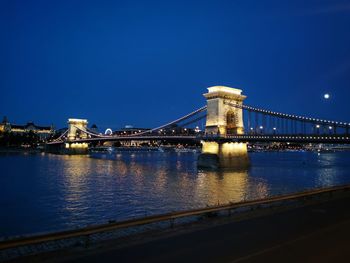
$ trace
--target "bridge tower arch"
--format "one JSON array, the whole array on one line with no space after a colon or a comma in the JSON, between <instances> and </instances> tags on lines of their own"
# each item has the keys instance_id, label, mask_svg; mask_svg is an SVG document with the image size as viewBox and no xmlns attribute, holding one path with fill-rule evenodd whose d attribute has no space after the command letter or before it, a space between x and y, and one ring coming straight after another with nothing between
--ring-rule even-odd
<instances>
[{"instance_id":1,"label":"bridge tower arch","mask_svg":"<svg viewBox=\"0 0 350 263\"><path fill-rule=\"evenodd\" d=\"M208 93L203 94L207 101L207 112L205 134L206 134L205 138L202 142L202 153L199 157L198 162L198 166L212 168L244 168L249 166L249 161L246 143L225 142L226 135L239 135L244 134L243 113L242 108L230 106L233 104L242 105L244 100L246 99L246 96L242 95L242 90L224 86L214 86L208 88Z\"/></svg>"}]
</instances>

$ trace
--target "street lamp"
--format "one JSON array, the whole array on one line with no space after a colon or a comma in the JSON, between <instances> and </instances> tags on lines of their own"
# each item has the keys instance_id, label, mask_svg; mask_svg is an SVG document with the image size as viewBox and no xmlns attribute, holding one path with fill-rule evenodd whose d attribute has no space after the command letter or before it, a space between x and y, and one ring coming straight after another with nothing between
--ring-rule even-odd
<instances>
[{"instance_id":1,"label":"street lamp","mask_svg":"<svg viewBox=\"0 0 350 263\"><path fill-rule=\"evenodd\" d=\"M264 127L262 126L258 127L260 128L260 133L264 133L263 132Z\"/></svg>"},{"instance_id":2,"label":"street lamp","mask_svg":"<svg viewBox=\"0 0 350 263\"><path fill-rule=\"evenodd\" d=\"M333 127L331 126L329 126L329 134L331 134L333 129Z\"/></svg>"},{"instance_id":3,"label":"street lamp","mask_svg":"<svg viewBox=\"0 0 350 263\"><path fill-rule=\"evenodd\" d=\"M317 133L318 135L319 133L319 131L320 125L316 125Z\"/></svg>"}]
</instances>

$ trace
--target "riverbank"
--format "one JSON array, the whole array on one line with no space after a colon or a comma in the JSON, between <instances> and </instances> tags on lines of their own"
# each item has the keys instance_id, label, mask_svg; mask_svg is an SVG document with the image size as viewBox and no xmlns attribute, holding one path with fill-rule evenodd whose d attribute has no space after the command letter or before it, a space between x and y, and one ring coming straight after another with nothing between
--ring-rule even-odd
<instances>
[{"instance_id":1,"label":"riverbank","mask_svg":"<svg viewBox=\"0 0 350 263\"><path fill-rule=\"evenodd\" d=\"M52 261L54 257L58 263L72 260L94 262L102 257L114 259L118 258L118 262L133 262L144 261L146 252L146 261L183 261L183 253L190 262L203 257L201 261L217 258L216 262L244 258L261 250L263 251L283 242L290 244L310 234L314 235L318 231L324 231L329 227L337 226L350 219L350 212L345 209L350 199L350 186L316 190L287 196L275 197L270 199L210 208L202 211L191 211L174 214L168 218L164 215L158 218L146 218L139 222L125 222L124 227L133 227L135 233L96 242L86 234L95 232L93 228L82 229L80 234L84 239L74 240L75 245L59 250L43 253L35 253L31 256L24 254L28 249L28 244L40 241L40 246L49 249L50 244L44 242L45 238L52 241L55 234L37 239L17 240L14 244L19 248L11 249L13 253L18 252L17 257L11 257L18 260L23 252L23 260ZM174 219L180 217L201 216L199 221L185 222L178 221L174 224ZM104 232L117 229L121 230L117 222L96 230ZM150 228L145 225L163 222L170 220L170 226ZM144 225L144 231L138 232L135 227L139 225ZM69 233L63 233L59 240L63 239L67 240ZM334 249L342 245L332 241ZM6 242L0 242L0 248L6 247ZM19 247L19 244L27 244L27 250L23 246ZM7 253L0 253L5 260ZM162 246L161 253L155 253ZM11 259L10 253L7 259ZM340 231L339 236L344 232Z\"/></svg>"},{"instance_id":2,"label":"riverbank","mask_svg":"<svg viewBox=\"0 0 350 263\"><path fill-rule=\"evenodd\" d=\"M233 262L348 262L350 255L348 247L350 240L350 212L347 208L350 198L348 197L343 199L330 201L325 203L308 206L236 222L228 222L217 224L191 231L178 233L171 233L148 240L141 241L122 246L117 242L112 242L107 245L86 250L72 251L55 256L55 262L98 262L103 258L103 262ZM49 258L40 258L48 262Z\"/></svg>"},{"instance_id":3,"label":"riverbank","mask_svg":"<svg viewBox=\"0 0 350 263\"><path fill-rule=\"evenodd\" d=\"M39 153L43 152L43 149L27 147L0 147L0 153L4 154L9 153L9 154L14 153Z\"/></svg>"}]
</instances>

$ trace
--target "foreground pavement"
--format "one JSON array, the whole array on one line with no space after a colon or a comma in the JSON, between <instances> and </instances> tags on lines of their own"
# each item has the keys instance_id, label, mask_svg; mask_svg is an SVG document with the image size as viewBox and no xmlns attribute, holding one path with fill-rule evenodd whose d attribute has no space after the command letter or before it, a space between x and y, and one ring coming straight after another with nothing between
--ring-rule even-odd
<instances>
[{"instance_id":1,"label":"foreground pavement","mask_svg":"<svg viewBox=\"0 0 350 263\"><path fill-rule=\"evenodd\" d=\"M162 236L158 236L151 240L135 242L121 247L116 241L98 247L86 249L78 249L65 252L54 253L43 256L25 258L21 259L26 262L114 262L350 262L350 211L349 206L350 198L344 198L320 204L308 206L261 217L234 222L227 222L184 232L167 233Z\"/></svg>"}]
</instances>

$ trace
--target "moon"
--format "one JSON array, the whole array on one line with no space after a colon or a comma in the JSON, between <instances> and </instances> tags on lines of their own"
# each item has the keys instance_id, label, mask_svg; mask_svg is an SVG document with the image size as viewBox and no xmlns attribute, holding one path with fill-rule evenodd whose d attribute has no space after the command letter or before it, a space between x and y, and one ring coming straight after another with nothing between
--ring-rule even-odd
<instances>
[{"instance_id":1,"label":"moon","mask_svg":"<svg viewBox=\"0 0 350 263\"><path fill-rule=\"evenodd\" d=\"M327 99L331 98L330 97L330 96L327 92L325 95L324 93L324 98Z\"/></svg>"}]
</instances>

